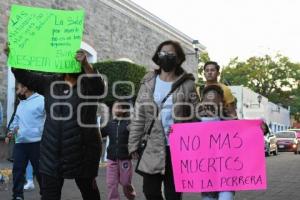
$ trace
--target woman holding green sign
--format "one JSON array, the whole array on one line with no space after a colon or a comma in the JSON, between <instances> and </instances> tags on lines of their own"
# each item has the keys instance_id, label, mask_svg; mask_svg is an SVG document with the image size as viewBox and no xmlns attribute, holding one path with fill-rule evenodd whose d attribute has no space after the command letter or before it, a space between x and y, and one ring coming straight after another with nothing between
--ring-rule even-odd
<instances>
[{"instance_id":1,"label":"woman holding green sign","mask_svg":"<svg viewBox=\"0 0 300 200\"><path fill-rule=\"evenodd\" d=\"M104 89L105 85L103 80L92 67L87 60L86 54L82 51L77 51L75 58L81 65L81 73L57 75L47 75L40 73L35 73L27 70L12 68L15 78L20 82L45 97L45 103L46 119L40 149L40 171L42 180L41 187L42 200L57 200L61 199L61 190L65 179L75 179L77 185L80 190L84 200L100 200L100 195L95 178L98 174L98 170L101 153L101 139L98 133L96 113L97 107L97 102ZM9 48L7 48L5 53L9 53Z\"/></svg>"}]
</instances>

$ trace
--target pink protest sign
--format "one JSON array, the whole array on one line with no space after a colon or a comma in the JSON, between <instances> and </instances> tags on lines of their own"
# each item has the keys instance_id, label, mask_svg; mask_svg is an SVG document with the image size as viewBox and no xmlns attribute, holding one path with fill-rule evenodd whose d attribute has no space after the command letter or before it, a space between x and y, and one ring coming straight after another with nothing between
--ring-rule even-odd
<instances>
[{"instance_id":1,"label":"pink protest sign","mask_svg":"<svg viewBox=\"0 0 300 200\"><path fill-rule=\"evenodd\" d=\"M172 125L173 131L170 136L170 144L172 161L176 191L181 192L227 191L248 190L255 190L266 189L266 170L264 148L264 140L262 131L260 127L262 122L258 120L235 120L233 121L203 122L176 124Z\"/></svg>"}]
</instances>

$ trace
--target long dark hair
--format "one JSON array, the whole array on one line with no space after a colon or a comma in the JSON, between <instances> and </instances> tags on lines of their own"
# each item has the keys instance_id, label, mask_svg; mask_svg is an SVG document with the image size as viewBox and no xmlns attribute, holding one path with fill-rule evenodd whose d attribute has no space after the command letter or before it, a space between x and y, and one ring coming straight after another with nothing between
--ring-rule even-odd
<instances>
[{"instance_id":1,"label":"long dark hair","mask_svg":"<svg viewBox=\"0 0 300 200\"><path fill-rule=\"evenodd\" d=\"M158 53L161 51L162 47L168 45L172 45L174 47L177 57L178 62L176 66L175 73L177 76L182 74L184 71L182 67L181 68L182 63L186 60L185 54L180 44L180 43L177 42L172 40L168 40L163 42L157 47L157 48L152 58L153 62L158 65L159 59ZM161 73L161 69L159 67L159 69L155 71L159 74Z\"/></svg>"}]
</instances>

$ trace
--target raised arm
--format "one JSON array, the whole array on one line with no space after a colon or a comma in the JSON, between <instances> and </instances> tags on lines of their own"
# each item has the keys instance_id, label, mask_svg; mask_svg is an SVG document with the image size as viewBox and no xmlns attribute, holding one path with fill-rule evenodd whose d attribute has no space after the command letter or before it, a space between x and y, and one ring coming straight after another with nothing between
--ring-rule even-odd
<instances>
[{"instance_id":1,"label":"raised arm","mask_svg":"<svg viewBox=\"0 0 300 200\"><path fill-rule=\"evenodd\" d=\"M103 79L99 73L94 69L90 63L88 63L86 54L84 51L78 50L75 57L78 62L80 63L85 75L84 76L82 79L83 83L84 86L85 84L86 92L89 93L84 95L98 96L97 95L99 96L103 94L105 87L105 83Z\"/></svg>"}]
</instances>

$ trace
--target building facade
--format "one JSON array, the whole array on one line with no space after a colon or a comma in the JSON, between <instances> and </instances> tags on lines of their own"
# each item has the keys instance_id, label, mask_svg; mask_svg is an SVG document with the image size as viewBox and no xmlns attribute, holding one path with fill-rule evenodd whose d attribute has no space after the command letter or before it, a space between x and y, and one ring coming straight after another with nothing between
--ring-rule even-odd
<instances>
[{"instance_id":1,"label":"building facade","mask_svg":"<svg viewBox=\"0 0 300 200\"><path fill-rule=\"evenodd\" d=\"M1 21L0 28L0 43L3 48L7 37L7 27L11 5L14 4L47 8L72 10L79 9L84 9L85 13L85 26L82 46L90 53L91 62L107 60L128 59L138 64L145 66L149 69L156 67L151 59L158 44L165 40L171 39L180 42L186 53L191 54L195 52L192 43L193 39L160 19L136 4L128 0L87 0L85 1L79 0L4 0L0 2ZM0 55L0 100L3 106L5 122L10 116L13 110L14 94L14 81L13 77L6 66L6 57L1 50ZM197 73L197 60L195 55L189 55L183 66L188 72ZM200 52L206 48L200 43Z\"/></svg>"},{"instance_id":2,"label":"building facade","mask_svg":"<svg viewBox=\"0 0 300 200\"><path fill-rule=\"evenodd\" d=\"M241 86L230 86L231 91L237 100L237 113L239 119L261 119L265 121L274 132L281 131L285 130L291 127L290 110L283 107L275 104L271 102L265 97L261 96L260 94L256 93L248 88Z\"/></svg>"}]
</instances>

